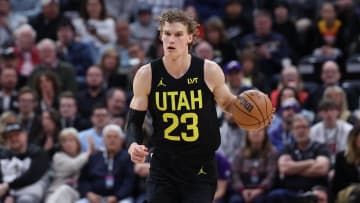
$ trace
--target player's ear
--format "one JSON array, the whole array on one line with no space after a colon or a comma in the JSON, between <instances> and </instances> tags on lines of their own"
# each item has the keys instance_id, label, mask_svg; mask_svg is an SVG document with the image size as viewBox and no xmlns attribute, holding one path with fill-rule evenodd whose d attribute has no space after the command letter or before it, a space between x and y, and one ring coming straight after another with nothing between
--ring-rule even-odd
<instances>
[{"instance_id":1,"label":"player's ear","mask_svg":"<svg viewBox=\"0 0 360 203\"><path fill-rule=\"evenodd\" d=\"M189 34L188 39L188 44L190 44L193 40L193 34Z\"/></svg>"}]
</instances>

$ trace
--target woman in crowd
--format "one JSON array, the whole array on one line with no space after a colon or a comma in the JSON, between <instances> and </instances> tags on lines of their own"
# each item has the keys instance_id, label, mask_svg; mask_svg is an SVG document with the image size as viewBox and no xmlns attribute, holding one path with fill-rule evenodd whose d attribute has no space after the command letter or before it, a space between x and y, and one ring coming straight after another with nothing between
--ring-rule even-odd
<instances>
[{"instance_id":1,"label":"woman in crowd","mask_svg":"<svg viewBox=\"0 0 360 203\"><path fill-rule=\"evenodd\" d=\"M339 118L352 124L355 124L356 122L356 118L355 116L351 114L351 112L348 107L348 103L346 95L344 91L341 87L337 86L331 86L326 88L324 93L323 96L324 100L325 98L333 100L339 107L340 111Z\"/></svg>"},{"instance_id":2,"label":"woman in crowd","mask_svg":"<svg viewBox=\"0 0 360 203\"><path fill-rule=\"evenodd\" d=\"M82 5L80 14L81 18L75 19L73 22L76 29L77 35L85 41L91 42L97 49L99 51L105 45L116 41L115 26L115 20L107 16L104 0L84 0Z\"/></svg>"},{"instance_id":3,"label":"woman in crowd","mask_svg":"<svg viewBox=\"0 0 360 203\"><path fill-rule=\"evenodd\" d=\"M116 50L111 48L110 49L106 49L101 58L100 65L99 65L101 69L102 69L104 74L105 82L106 89L109 89L113 87L119 87L124 89L128 89L128 79L126 75L122 74L119 73L120 63L120 58Z\"/></svg>"},{"instance_id":4,"label":"woman in crowd","mask_svg":"<svg viewBox=\"0 0 360 203\"><path fill-rule=\"evenodd\" d=\"M51 72L44 72L39 74L37 78L35 80L35 87L36 91L39 96L39 111L42 112L48 109L58 109L59 106L58 101L58 96L60 92L60 84L55 74Z\"/></svg>"},{"instance_id":5,"label":"woman in crowd","mask_svg":"<svg viewBox=\"0 0 360 203\"><path fill-rule=\"evenodd\" d=\"M60 148L61 150L54 155L52 165L53 166L54 178L48 190L48 193L46 197L46 203L73 203L79 199L79 194L76 189L76 185L79 175L80 171L83 166L87 161L91 153L91 147L86 153L80 153L80 142L78 138L78 133L76 129L72 128L66 128L61 131L59 136Z\"/></svg>"},{"instance_id":6,"label":"woman in crowd","mask_svg":"<svg viewBox=\"0 0 360 203\"><path fill-rule=\"evenodd\" d=\"M53 109L49 109L42 112L41 117L41 133L36 136L37 137L31 137L29 141L41 147L46 151L47 151L50 156L54 155L54 154L58 149L58 135L60 131L61 125L60 121L60 117L57 111Z\"/></svg>"},{"instance_id":7,"label":"woman in crowd","mask_svg":"<svg viewBox=\"0 0 360 203\"><path fill-rule=\"evenodd\" d=\"M265 195L267 190L271 188L276 169L276 150L271 144L266 133L266 129L262 129L255 131L248 131L245 140L245 146L238 150L232 163L232 187L234 192L230 198L229 203L261 203L265 201Z\"/></svg>"},{"instance_id":8,"label":"woman in crowd","mask_svg":"<svg viewBox=\"0 0 360 203\"><path fill-rule=\"evenodd\" d=\"M348 137L346 150L337 154L335 164L335 175L332 183L334 195L337 195L338 202L348 202L347 196L348 196L351 190L355 187L359 187L359 185L356 186L355 183L360 183L360 169L359 171L360 163L360 126L358 125L353 128L350 132Z\"/></svg>"}]
</instances>

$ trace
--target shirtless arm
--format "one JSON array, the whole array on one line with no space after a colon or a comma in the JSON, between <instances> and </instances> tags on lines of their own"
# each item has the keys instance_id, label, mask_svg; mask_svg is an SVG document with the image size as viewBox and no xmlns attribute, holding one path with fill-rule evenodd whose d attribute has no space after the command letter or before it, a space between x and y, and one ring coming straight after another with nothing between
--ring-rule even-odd
<instances>
[{"instance_id":1,"label":"shirtless arm","mask_svg":"<svg viewBox=\"0 0 360 203\"><path fill-rule=\"evenodd\" d=\"M143 163L145 160L145 158L148 154L148 150L146 146L142 145L142 125L148 106L148 97L150 92L151 84L151 67L148 63L147 65L141 67L137 72L134 78L133 85L133 97L130 104L130 110L128 124L128 135L130 138L131 145L129 147L128 151L131 157L131 160L135 163Z\"/></svg>"},{"instance_id":2,"label":"shirtless arm","mask_svg":"<svg viewBox=\"0 0 360 203\"><path fill-rule=\"evenodd\" d=\"M215 99L217 103L224 111L228 112L230 106L236 98L236 96L232 94L225 82L225 77L223 72L221 68L215 63L211 61L207 60L205 60L205 81L210 90L212 91L215 97Z\"/></svg>"}]
</instances>

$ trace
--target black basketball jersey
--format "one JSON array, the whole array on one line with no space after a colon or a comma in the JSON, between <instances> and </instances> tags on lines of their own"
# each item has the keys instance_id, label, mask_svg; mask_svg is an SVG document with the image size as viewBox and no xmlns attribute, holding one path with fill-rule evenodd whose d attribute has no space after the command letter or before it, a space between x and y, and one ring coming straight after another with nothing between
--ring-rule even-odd
<instances>
[{"instance_id":1,"label":"black basketball jersey","mask_svg":"<svg viewBox=\"0 0 360 203\"><path fill-rule=\"evenodd\" d=\"M165 68L162 59L155 60L151 63L152 77L152 85L148 103L149 110L153 119L154 134L152 143L156 149L162 150L178 154L204 154L213 153L218 147L220 143L220 136L217 119L214 96L206 84L204 77L204 60L196 57L192 56L190 66L187 72L180 78L176 79L169 74Z\"/></svg>"}]
</instances>

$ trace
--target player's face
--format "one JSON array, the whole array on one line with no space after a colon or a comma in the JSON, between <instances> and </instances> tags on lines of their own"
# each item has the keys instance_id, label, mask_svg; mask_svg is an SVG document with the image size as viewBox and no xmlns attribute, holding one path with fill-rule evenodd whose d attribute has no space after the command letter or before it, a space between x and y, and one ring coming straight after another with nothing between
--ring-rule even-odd
<instances>
[{"instance_id":1,"label":"player's face","mask_svg":"<svg viewBox=\"0 0 360 203\"><path fill-rule=\"evenodd\" d=\"M165 56L170 55L179 55L188 54L188 47L190 43L191 43L193 39L193 35L188 33L187 28L183 23L177 22L171 23L165 22L164 26L163 26L161 35L161 39L163 43L164 53Z\"/></svg>"}]
</instances>

